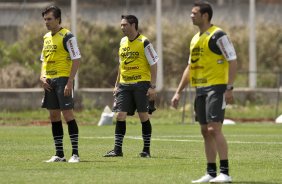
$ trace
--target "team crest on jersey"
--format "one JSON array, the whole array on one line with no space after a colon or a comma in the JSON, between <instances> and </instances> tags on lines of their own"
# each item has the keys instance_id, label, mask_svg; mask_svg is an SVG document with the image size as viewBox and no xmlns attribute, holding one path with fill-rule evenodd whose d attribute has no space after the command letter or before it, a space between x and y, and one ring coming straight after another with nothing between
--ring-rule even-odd
<instances>
[{"instance_id":1,"label":"team crest on jersey","mask_svg":"<svg viewBox=\"0 0 282 184\"><path fill-rule=\"evenodd\" d=\"M136 39L141 42L142 42L142 39Z\"/></svg>"}]
</instances>

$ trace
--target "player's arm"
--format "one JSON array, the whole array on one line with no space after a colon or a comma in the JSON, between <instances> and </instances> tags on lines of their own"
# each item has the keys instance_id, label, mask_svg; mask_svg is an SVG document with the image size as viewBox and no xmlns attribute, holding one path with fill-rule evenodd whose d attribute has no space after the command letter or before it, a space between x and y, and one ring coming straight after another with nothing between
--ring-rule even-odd
<instances>
[{"instance_id":1,"label":"player's arm","mask_svg":"<svg viewBox=\"0 0 282 184\"><path fill-rule=\"evenodd\" d=\"M235 79L237 71L237 58L235 50L233 45L229 38L228 39L227 35L223 35L218 39L216 43L221 52L226 59L229 63L229 74L228 78L227 89L225 95L225 99L227 103L227 104L232 103L233 99L233 95L232 90L233 90L233 86Z\"/></svg>"},{"instance_id":2,"label":"player's arm","mask_svg":"<svg viewBox=\"0 0 282 184\"><path fill-rule=\"evenodd\" d=\"M144 47L145 55L150 66L151 78L151 82L150 80L151 86L148 90L147 95L148 97L149 95L149 100L154 100L156 95L156 89L157 71L157 63L159 59L159 58L155 50L154 49L152 44L147 40L145 40L144 45Z\"/></svg>"},{"instance_id":3,"label":"player's arm","mask_svg":"<svg viewBox=\"0 0 282 184\"><path fill-rule=\"evenodd\" d=\"M172 99L171 100L171 105L172 107L177 108L178 106L179 101L181 96L181 93L185 87L189 84L189 63L183 73L181 80L175 93Z\"/></svg>"},{"instance_id":4,"label":"player's arm","mask_svg":"<svg viewBox=\"0 0 282 184\"><path fill-rule=\"evenodd\" d=\"M43 51L44 50L42 50L40 58L41 62L41 68L40 79L42 87L46 90L49 91L52 89L48 82L47 83L47 79L45 75L45 71L43 67L44 58Z\"/></svg>"},{"instance_id":5,"label":"player's arm","mask_svg":"<svg viewBox=\"0 0 282 184\"><path fill-rule=\"evenodd\" d=\"M118 72L115 84L113 92L114 97L115 96L118 89L118 87L120 79L120 71L118 66Z\"/></svg>"},{"instance_id":6,"label":"player's arm","mask_svg":"<svg viewBox=\"0 0 282 184\"><path fill-rule=\"evenodd\" d=\"M72 65L70 73L67 84L64 91L65 96L68 96L72 94L73 86L73 82L75 78L75 76L78 70L81 56L80 51L77 44L76 38L71 34L69 34L70 36L67 35L67 37L68 38L64 39L64 43L66 43L66 47L68 52L69 52L71 60L72 60Z\"/></svg>"}]
</instances>

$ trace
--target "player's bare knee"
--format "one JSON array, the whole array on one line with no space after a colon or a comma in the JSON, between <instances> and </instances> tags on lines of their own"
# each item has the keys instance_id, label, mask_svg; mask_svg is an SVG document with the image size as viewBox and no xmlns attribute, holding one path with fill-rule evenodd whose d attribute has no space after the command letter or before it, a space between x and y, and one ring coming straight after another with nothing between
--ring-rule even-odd
<instances>
[{"instance_id":1,"label":"player's bare knee","mask_svg":"<svg viewBox=\"0 0 282 184\"><path fill-rule=\"evenodd\" d=\"M60 110L49 110L49 113L51 122L56 122L61 120L61 115Z\"/></svg>"},{"instance_id":2,"label":"player's bare knee","mask_svg":"<svg viewBox=\"0 0 282 184\"><path fill-rule=\"evenodd\" d=\"M74 119L73 111L71 110L63 110L62 113L66 122L68 122Z\"/></svg>"},{"instance_id":3,"label":"player's bare knee","mask_svg":"<svg viewBox=\"0 0 282 184\"><path fill-rule=\"evenodd\" d=\"M141 122L144 122L148 120L149 118L149 116L147 112L139 112L138 114Z\"/></svg>"},{"instance_id":4,"label":"player's bare knee","mask_svg":"<svg viewBox=\"0 0 282 184\"><path fill-rule=\"evenodd\" d=\"M126 117L126 112L117 112L116 117L117 121L125 121Z\"/></svg>"}]
</instances>

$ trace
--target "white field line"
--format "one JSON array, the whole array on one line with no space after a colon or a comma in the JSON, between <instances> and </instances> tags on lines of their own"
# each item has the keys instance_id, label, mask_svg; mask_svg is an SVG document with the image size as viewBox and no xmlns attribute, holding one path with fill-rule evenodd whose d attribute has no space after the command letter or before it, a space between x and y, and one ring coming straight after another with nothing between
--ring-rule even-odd
<instances>
[{"instance_id":1,"label":"white field line","mask_svg":"<svg viewBox=\"0 0 282 184\"><path fill-rule=\"evenodd\" d=\"M199 140L185 139L168 139L171 138L187 137L185 136L157 136L152 138L152 141L156 141L171 142L203 142L203 140ZM274 145L278 145L276 144L282 145L282 142L260 142L242 141L228 141L228 143L235 144L259 144ZM106 136L102 137L80 137L83 139L114 139L114 137L112 136ZM125 136L126 139L141 140L142 140L142 137L138 136ZM201 136L186 136L189 137L201 138ZM254 136L258 136L260 135L256 135ZM239 134L238 136L240 136Z\"/></svg>"}]
</instances>

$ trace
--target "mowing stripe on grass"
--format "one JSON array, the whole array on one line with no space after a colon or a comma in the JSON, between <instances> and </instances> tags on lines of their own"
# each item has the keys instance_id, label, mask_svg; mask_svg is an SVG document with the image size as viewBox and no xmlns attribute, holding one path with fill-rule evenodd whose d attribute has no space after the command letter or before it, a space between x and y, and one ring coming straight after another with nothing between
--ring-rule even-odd
<instances>
[{"instance_id":1,"label":"mowing stripe on grass","mask_svg":"<svg viewBox=\"0 0 282 184\"><path fill-rule=\"evenodd\" d=\"M274 145L278 145L276 144L282 145L282 142L260 142L242 141L228 141L228 143L235 144L259 144ZM174 142L203 142L203 140L198 140L180 139L174 139L156 138L152 138L153 141L157 141ZM114 137L110 136L106 136L102 137L80 137L83 139L114 139ZM140 140L142 140L142 137L138 136L126 136L127 139ZM172 138L174 137L172 136L168 136ZM176 138L178 137L176 136L175 136Z\"/></svg>"}]
</instances>

